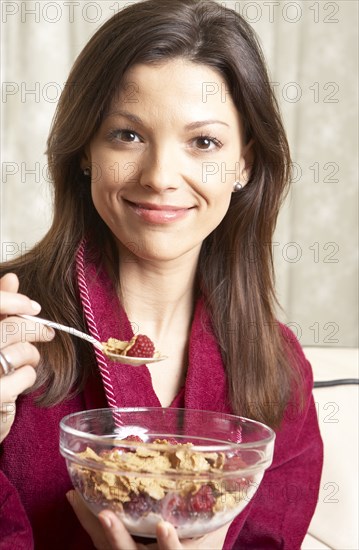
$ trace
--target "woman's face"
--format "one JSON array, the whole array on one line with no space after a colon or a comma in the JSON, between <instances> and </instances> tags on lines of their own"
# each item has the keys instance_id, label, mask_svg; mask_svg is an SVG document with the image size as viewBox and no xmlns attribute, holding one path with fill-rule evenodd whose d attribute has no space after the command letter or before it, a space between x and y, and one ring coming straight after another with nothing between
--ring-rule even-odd
<instances>
[{"instance_id":1,"label":"woman's face","mask_svg":"<svg viewBox=\"0 0 359 550\"><path fill-rule=\"evenodd\" d=\"M148 64L137 64L127 72L122 88L114 99L97 133L90 144L82 161L83 167L92 166L92 194L93 202L99 214L115 236L121 248L126 248L140 258L151 260L171 260L181 257L197 257L203 240L217 227L227 212L235 179L242 179L245 171L244 147L240 117L221 77L209 67L178 58L158 65Z\"/></svg>"}]
</instances>

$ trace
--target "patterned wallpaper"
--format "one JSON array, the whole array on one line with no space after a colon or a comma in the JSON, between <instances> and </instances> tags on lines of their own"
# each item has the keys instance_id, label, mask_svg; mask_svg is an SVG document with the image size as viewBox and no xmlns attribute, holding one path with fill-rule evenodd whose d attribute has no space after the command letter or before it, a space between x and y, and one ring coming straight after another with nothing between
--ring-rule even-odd
<instances>
[{"instance_id":1,"label":"patterned wallpaper","mask_svg":"<svg viewBox=\"0 0 359 550\"><path fill-rule=\"evenodd\" d=\"M257 1L219 2L242 14L253 26L258 33L268 61L273 85L280 103L291 146L294 165L294 179L291 193L281 213L273 245L276 266L278 295L283 309L277 316L291 326L304 346L358 346L358 133L357 118L358 96L357 78L358 66L358 2L349 0L325 1ZM24 1L2 2L3 89L1 229L2 259L10 258L30 248L45 233L51 218L51 195L48 188L45 151L46 138L57 100L75 57L98 26L122 6L134 2L112 1L93 2L83 0L75 2L36 2Z\"/></svg>"}]
</instances>

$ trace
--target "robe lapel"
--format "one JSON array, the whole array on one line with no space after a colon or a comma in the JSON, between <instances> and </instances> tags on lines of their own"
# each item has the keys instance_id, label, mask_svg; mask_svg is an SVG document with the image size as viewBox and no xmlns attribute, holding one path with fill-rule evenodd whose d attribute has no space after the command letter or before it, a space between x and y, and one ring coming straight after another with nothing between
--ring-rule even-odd
<instances>
[{"instance_id":1,"label":"robe lapel","mask_svg":"<svg viewBox=\"0 0 359 550\"><path fill-rule=\"evenodd\" d=\"M189 367L186 380L185 397L185 407L192 409L210 410L220 412L231 411L228 405L227 390L227 383L220 351L211 326L210 320L202 299L197 302L192 328L189 349Z\"/></svg>"}]
</instances>

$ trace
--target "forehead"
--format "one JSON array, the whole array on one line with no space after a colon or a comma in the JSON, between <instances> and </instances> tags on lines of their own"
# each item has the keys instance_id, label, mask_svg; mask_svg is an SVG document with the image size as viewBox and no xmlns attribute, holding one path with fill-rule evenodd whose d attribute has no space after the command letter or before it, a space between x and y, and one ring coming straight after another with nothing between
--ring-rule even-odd
<instances>
[{"instance_id":1,"label":"forehead","mask_svg":"<svg viewBox=\"0 0 359 550\"><path fill-rule=\"evenodd\" d=\"M239 116L230 94L224 78L214 69L203 64L194 63L181 57L176 59L159 63L137 64L130 68L125 74L118 92L113 99L110 106L110 114L118 108L139 112L143 111L157 115L166 113L168 117L172 113L190 119L194 117L192 116L210 118L215 115L226 119L239 121Z\"/></svg>"}]
</instances>

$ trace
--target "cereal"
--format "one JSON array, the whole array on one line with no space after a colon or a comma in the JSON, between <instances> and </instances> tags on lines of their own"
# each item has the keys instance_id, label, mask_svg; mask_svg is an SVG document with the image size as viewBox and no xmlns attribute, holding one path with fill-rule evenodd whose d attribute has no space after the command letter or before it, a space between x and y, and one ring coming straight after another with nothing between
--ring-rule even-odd
<instances>
[{"instance_id":1,"label":"cereal","mask_svg":"<svg viewBox=\"0 0 359 550\"><path fill-rule=\"evenodd\" d=\"M181 448L174 453L173 466L177 469L182 471L195 472L201 472L210 470L211 467L210 464L202 454L193 452L188 448Z\"/></svg>"},{"instance_id":2,"label":"cereal","mask_svg":"<svg viewBox=\"0 0 359 550\"><path fill-rule=\"evenodd\" d=\"M127 351L131 347L133 343L132 341L133 339L129 341L123 341L113 338L109 338L107 342L102 342L104 354L113 354L126 355Z\"/></svg>"},{"instance_id":3,"label":"cereal","mask_svg":"<svg viewBox=\"0 0 359 550\"><path fill-rule=\"evenodd\" d=\"M226 459L224 453L218 452L204 453L193 450L190 443L179 443L175 441L154 440L158 447L149 446L139 440L130 436L124 447L119 447L97 453L89 447L83 452L78 454L78 458L94 461L94 467L71 465L75 482L86 500L128 515L137 521L151 513L158 514L158 521L163 518L178 526L187 521L210 518L219 513L234 509L243 498L242 489L244 485L240 477L237 483L232 477L231 482L223 482L222 476L226 470ZM99 463L108 468L117 471L103 471L95 467ZM127 446L132 439L133 445ZM189 474L187 477L178 474Z\"/></svg>"},{"instance_id":4,"label":"cereal","mask_svg":"<svg viewBox=\"0 0 359 550\"><path fill-rule=\"evenodd\" d=\"M160 353L156 351L153 343L147 336L139 334L134 336L128 341L124 341L113 338L109 338L106 342L102 342L103 352L107 355L112 355L110 354L136 357L144 357L148 358L153 357L160 357Z\"/></svg>"}]
</instances>

